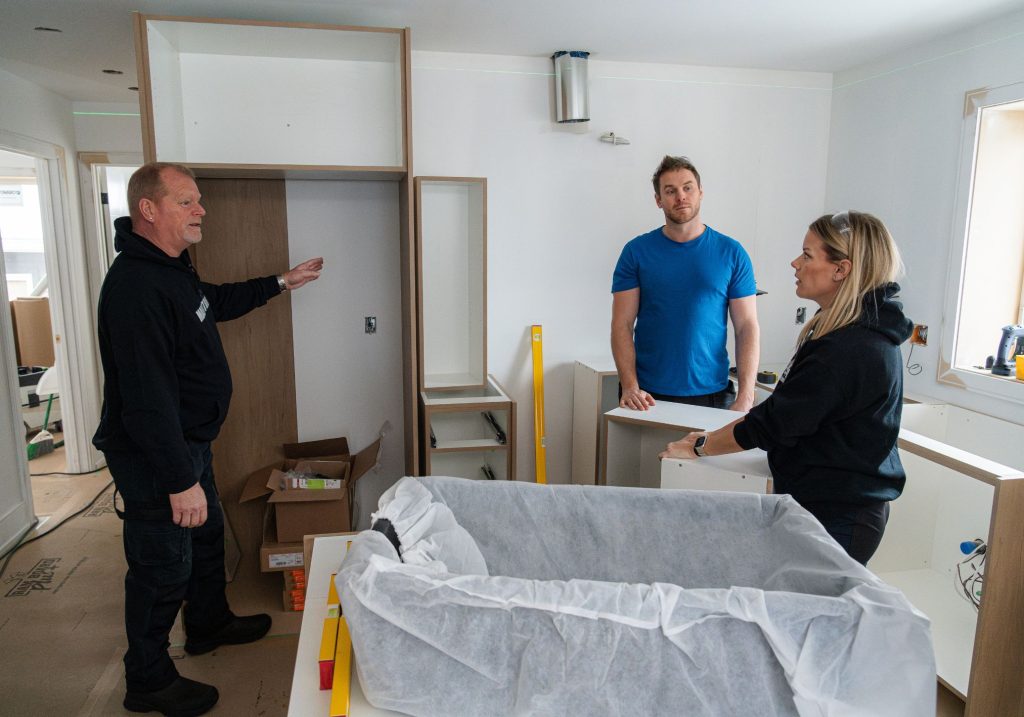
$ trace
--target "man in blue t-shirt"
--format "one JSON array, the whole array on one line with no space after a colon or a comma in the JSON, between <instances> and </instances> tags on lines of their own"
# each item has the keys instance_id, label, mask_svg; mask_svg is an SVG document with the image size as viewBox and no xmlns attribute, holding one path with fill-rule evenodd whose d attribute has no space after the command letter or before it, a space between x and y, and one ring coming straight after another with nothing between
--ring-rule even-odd
<instances>
[{"instance_id":1,"label":"man in blue t-shirt","mask_svg":"<svg viewBox=\"0 0 1024 717\"><path fill-rule=\"evenodd\" d=\"M752 407L760 338L755 305L756 288L750 258L739 242L704 225L699 214L703 192L698 171L686 157L665 156L653 177L656 204L664 213L665 225L631 240L622 251L613 275L612 350L620 382L622 407L643 411L661 400L746 411ZM733 322L739 386L735 400L729 407L728 353L726 346L728 317Z\"/></svg>"}]
</instances>

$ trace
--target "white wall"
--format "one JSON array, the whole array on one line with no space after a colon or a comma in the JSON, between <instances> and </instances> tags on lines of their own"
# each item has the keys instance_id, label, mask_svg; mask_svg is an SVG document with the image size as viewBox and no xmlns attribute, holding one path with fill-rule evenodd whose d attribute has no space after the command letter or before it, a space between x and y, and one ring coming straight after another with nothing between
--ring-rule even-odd
<instances>
[{"instance_id":1,"label":"white wall","mask_svg":"<svg viewBox=\"0 0 1024 717\"><path fill-rule=\"evenodd\" d=\"M83 152L138 153L143 151L139 103L97 103L75 102L73 106L73 121L76 147Z\"/></svg>"},{"instance_id":2,"label":"white wall","mask_svg":"<svg viewBox=\"0 0 1024 717\"><path fill-rule=\"evenodd\" d=\"M703 217L706 223L742 242L752 257L759 286L770 293L758 300L762 329L762 363L787 361L797 332L792 319L797 306L789 261L797 254L808 223L823 212L831 93L831 75L589 61L591 123L560 126L553 121L551 59L413 52L414 167L417 175L478 176L488 177L488 368L519 403L518 478L533 480L533 421L529 326L539 322L544 328L545 399L548 479L552 482L570 482L573 360L608 354L612 272L622 246L630 239L663 223L663 215L655 206L650 178L664 153L689 155L700 170L705 190ZM628 138L632 144L614 146L597 140L607 130Z\"/></svg>"},{"instance_id":3,"label":"white wall","mask_svg":"<svg viewBox=\"0 0 1024 717\"><path fill-rule=\"evenodd\" d=\"M951 243L953 239L955 207L965 91L1024 81L1024 12L991 24L981 25L836 76L832 112L826 204L831 211L850 208L873 212L885 221L902 249L908 270L902 294L907 312L914 321L930 326L930 345L916 348L912 358L924 368L918 376L907 376L905 389L1021 424L1022 406L939 383L936 378ZM999 336L991 336L994 353Z\"/></svg>"},{"instance_id":4,"label":"white wall","mask_svg":"<svg viewBox=\"0 0 1024 717\"><path fill-rule=\"evenodd\" d=\"M0 131L5 143L29 146L41 143L55 145L64 151L64 171L67 177L64 194L65 207L68 214L68 227L74 235L80 235L80 228L77 197L70 189L75 183L74 151L74 137L70 102L0 68ZM16 384L13 351L3 350L0 354L0 415L0 502L0 551L5 550L11 541L17 538L32 519L31 497L27 483L27 468L24 458L24 434L15 414L13 423L6 418L7 407L11 401L9 387ZM4 311L0 320L1 342L11 349L9 312Z\"/></svg>"},{"instance_id":5,"label":"white wall","mask_svg":"<svg viewBox=\"0 0 1024 717\"><path fill-rule=\"evenodd\" d=\"M383 439L380 471L364 475L356 485L356 515L364 522L375 509L381 493L404 474L404 438L400 280L400 254L397 182L307 181L287 180L286 185L290 266L316 256L324 256L323 278L299 290L291 297L295 367L298 440L305 441L346 435L353 453L374 442L384 421L390 422L391 429ZM377 317L377 333L364 333L365 316Z\"/></svg>"}]
</instances>

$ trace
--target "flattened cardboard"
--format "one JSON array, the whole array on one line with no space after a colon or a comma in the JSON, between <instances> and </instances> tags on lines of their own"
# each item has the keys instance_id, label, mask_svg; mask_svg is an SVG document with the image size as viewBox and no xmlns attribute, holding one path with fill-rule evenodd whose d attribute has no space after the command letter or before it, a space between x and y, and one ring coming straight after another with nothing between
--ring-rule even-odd
<instances>
[{"instance_id":1,"label":"flattened cardboard","mask_svg":"<svg viewBox=\"0 0 1024 717\"><path fill-rule=\"evenodd\" d=\"M35 366L52 367L54 363L54 340L48 299L44 297L26 297L10 301L17 360L19 366Z\"/></svg>"}]
</instances>

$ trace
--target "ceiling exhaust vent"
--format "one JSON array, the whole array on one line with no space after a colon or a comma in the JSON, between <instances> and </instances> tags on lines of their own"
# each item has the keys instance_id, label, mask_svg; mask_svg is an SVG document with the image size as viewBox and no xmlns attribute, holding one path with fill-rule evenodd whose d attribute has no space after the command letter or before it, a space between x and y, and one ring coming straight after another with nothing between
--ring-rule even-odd
<instances>
[{"instance_id":1,"label":"ceiling exhaust vent","mask_svg":"<svg viewBox=\"0 0 1024 717\"><path fill-rule=\"evenodd\" d=\"M590 53L585 51L563 51L555 52L552 57L555 69L555 93L556 119L558 123L570 123L585 122L590 121L588 89L588 58Z\"/></svg>"}]
</instances>

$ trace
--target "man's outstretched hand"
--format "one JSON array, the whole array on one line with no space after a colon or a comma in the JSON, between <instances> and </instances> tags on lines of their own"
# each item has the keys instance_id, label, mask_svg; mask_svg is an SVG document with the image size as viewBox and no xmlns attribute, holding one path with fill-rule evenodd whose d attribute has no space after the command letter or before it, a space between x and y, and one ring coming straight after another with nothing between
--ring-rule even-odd
<instances>
[{"instance_id":1,"label":"man's outstretched hand","mask_svg":"<svg viewBox=\"0 0 1024 717\"><path fill-rule=\"evenodd\" d=\"M318 257L306 261L299 264L283 275L283 278L287 286L288 290L295 290L319 278L323 265L323 257Z\"/></svg>"}]
</instances>

